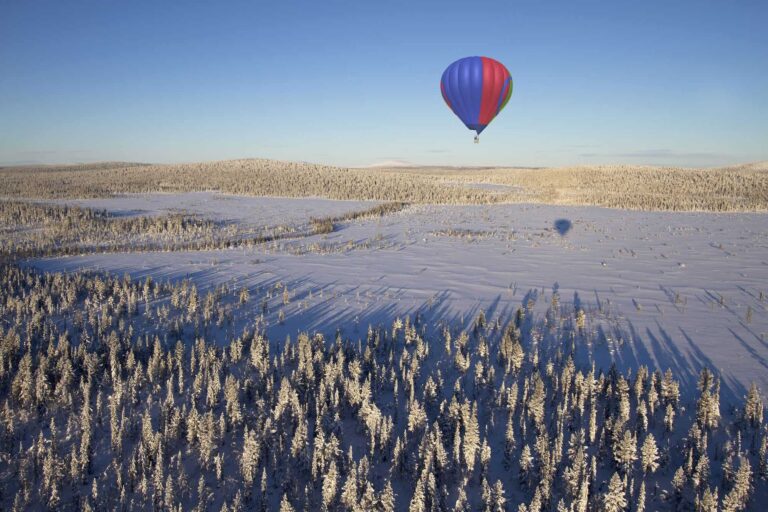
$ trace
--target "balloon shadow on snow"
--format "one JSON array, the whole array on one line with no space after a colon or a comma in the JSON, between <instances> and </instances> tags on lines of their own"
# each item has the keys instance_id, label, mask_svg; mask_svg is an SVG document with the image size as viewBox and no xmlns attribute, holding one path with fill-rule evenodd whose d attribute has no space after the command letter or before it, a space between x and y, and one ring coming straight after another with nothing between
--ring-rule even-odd
<instances>
[{"instance_id":1,"label":"balloon shadow on snow","mask_svg":"<svg viewBox=\"0 0 768 512\"><path fill-rule=\"evenodd\" d=\"M565 236L572 228L572 223L570 220L563 218L557 219L554 223L554 227L561 236Z\"/></svg>"}]
</instances>

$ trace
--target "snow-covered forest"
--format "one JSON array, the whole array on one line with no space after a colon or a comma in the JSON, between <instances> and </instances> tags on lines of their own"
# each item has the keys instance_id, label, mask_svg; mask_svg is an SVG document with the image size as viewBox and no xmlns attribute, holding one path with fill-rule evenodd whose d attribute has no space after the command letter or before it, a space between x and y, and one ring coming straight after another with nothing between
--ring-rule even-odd
<instances>
[{"instance_id":1,"label":"snow-covered forest","mask_svg":"<svg viewBox=\"0 0 768 512\"><path fill-rule=\"evenodd\" d=\"M203 296L187 281L172 283L84 273L48 274L4 264L0 271L2 285L0 363L1 505L6 510L38 509L311 510L607 510L743 510L767 498L768 441L760 392L753 387L742 404L720 405L718 375L706 370L700 374L697 395L688 401L681 396L674 370L628 372L577 365L571 355L583 338L585 311L559 309L555 294L545 319L538 319L523 306L512 317L490 320L479 314L468 332L444 325L440 336L428 337L420 318L396 318L392 324L371 326L360 341L311 333L280 341L265 338L257 310L290 298L278 295L253 296L246 290L220 286ZM254 311L250 327L215 345L207 341L211 332L224 332L233 315L240 310Z\"/></svg>"}]
</instances>

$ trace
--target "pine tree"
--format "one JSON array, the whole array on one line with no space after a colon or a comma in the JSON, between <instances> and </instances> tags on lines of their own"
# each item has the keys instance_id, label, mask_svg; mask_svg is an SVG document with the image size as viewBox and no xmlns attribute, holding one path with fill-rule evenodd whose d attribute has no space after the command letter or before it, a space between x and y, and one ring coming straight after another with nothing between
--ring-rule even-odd
<instances>
[{"instance_id":1,"label":"pine tree","mask_svg":"<svg viewBox=\"0 0 768 512\"><path fill-rule=\"evenodd\" d=\"M291 303L291 295L288 291L288 287L287 286L283 286L283 305L286 306Z\"/></svg>"},{"instance_id":2,"label":"pine tree","mask_svg":"<svg viewBox=\"0 0 768 512\"><path fill-rule=\"evenodd\" d=\"M753 382L748 393L744 409L744 420L754 428L758 428L763 419L763 402L756 384Z\"/></svg>"},{"instance_id":3,"label":"pine tree","mask_svg":"<svg viewBox=\"0 0 768 512\"><path fill-rule=\"evenodd\" d=\"M522 451L519 463L520 473L520 481L526 485L530 485L532 477L533 467L534 469L533 462L534 460L529 447L527 443L523 448Z\"/></svg>"},{"instance_id":4,"label":"pine tree","mask_svg":"<svg viewBox=\"0 0 768 512\"><path fill-rule=\"evenodd\" d=\"M720 416L719 411L719 397L711 391L714 381L714 375L705 367L701 372L699 380L699 384L700 396L697 402L697 421L702 428L711 429L716 427L719 421Z\"/></svg>"},{"instance_id":5,"label":"pine tree","mask_svg":"<svg viewBox=\"0 0 768 512\"><path fill-rule=\"evenodd\" d=\"M687 479L683 467L679 467L674 474L672 481L672 485L675 490L678 501L682 496L682 494L687 481Z\"/></svg>"},{"instance_id":6,"label":"pine tree","mask_svg":"<svg viewBox=\"0 0 768 512\"><path fill-rule=\"evenodd\" d=\"M664 420L664 423L666 432L672 432L674 429L674 421L675 413L672 404L667 404Z\"/></svg>"},{"instance_id":7,"label":"pine tree","mask_svg":"<svg viewBox=\"0 0 768 512\"><path fill-rule=\"evenodd\" d=\"M597 419L597 408L596 399L592 398L590 407L589 430L589 437L590 443L595 443L597 436L597 430L598 426Z\"/></svg>"},{"instance_id":8,"label":"pine tree","mask_svg":"<svg viewBox=\"0 0 768 512\"><path fill-rule=\"evenodd\" d=\"M700 512L718 512L718 491L716 486L713 490L708 487L705 490L699 503L699 508Z\"/></svg>"},{"instance_id":9,"label":"pine tree","mask_svg":"<svg viewBox=\"0 0 768 512\"><path fill-rule=\"evenodd\" d=\"M638 404L637 409L637 429L639 433L647 432L648 428L648 423L647 408L645 400L641 399Z\"/></svg>"},{"instance_id":10,"label":"pine tree","mask_svg":"<svg viewBox=\"0 0 768 512\"><path fill-rule=\"evenodd\" d=\"M61 503L61 498L59 490L57 484L51 487L47 504L50 509L54 510L58 509Z\"/></svg>"},{"instance_id":11,"label":"pine tree","mask_svg":"<svg viewBox=\"0 0 768 512\"><path fill-rule=\"evenodd\" d=\"M538 372L534 373L532 389L527 406L529 412L534 422L534 424L539 425L543 422L545 410L545 406L546 392L544 384Z\"/></svg>"},{"instance_id":12,"label":"pine tree","mask_svg":"<svg viewBox=\"0 0 768 512\"><path fill-rule=\"evenodd\" d=\"M419 479L416 484L415 490L409 505L409 512L427 512L426 499L423 481Z\"/></svg>"},{"instance_id":13,"label":"pine tree","mask_svg":"<svg viewBox=\"0 0 768 512\"><path fill-rule=\"evenodd\" d=\"M480 443L480 438L476 407L473 403L471 410L465 419L465 434L463 440L463 461L466 468L469 473L473 472L477 453Z\"/></svg>"},{"instance_id":14,"label":"pine tree","mask_svg":"<svg viewBox=\"0 0 768 512\"><path fill-rule=\"evenodd\" d=\"M161 503L165 488L165 481L163 457L163 448L158 444L158 449L156 454L155 465L153 476L153 486L155 503Z\"/></svg>"},{"instance_id":15,"label":"pine tree","mask_svg":"<svg viewBox=\"0 0 768 512\"><path fill-rule=\"evenodd\" d=\"M409 410L408 423L408 432L420 431L426 425L427 417L426 412L419 402L418 400L412 400Z\"/></svg>"},{"instance_id":16,"label":"pine tree","mask_svg":"<svg viewBox=\"0 0 768 512\"><path fill-rule=\"evenodd\" d=\"M280 505L279 512L295 512L295 510L288 499L286 494L283 494L283 496Z\"/></svg>"},{"instance_id":17,"label":"pine tree","mask_svg":"<svg viewBox=\"0 0 768 512\"><path fill-rule=\"evenodd\" d=\"M645 473L654 473L658 467L658 451L653 433L649 433L646 437L641 448L641 462L642 468Z\"/></svg>"},{"instance_id":18,"label":"pine tree","mask_svg":"<svg viewBox=\"0 0 768 512\"><path fill-rule=\"evenodd\" d=\"M246 426L244 436L244 440L241 458L241 472L246 489L249 489L253 484L256 474L259 456L259 444L257 440L255 431L250 431Z\"/></svg>"},{"instance_id":19,"label":"pine tree","mask_svg":"<svg viewBox=\"0 0 768 512\"><path fill-rule=\"evenodd\" d=\"M606 512L621 512L626 510L627 504L625 493L624 485L618 473L614 473L609 483L607 492L603 495L602 500L603 510Z\"/></svg>"},{"instance_id":20,"label":"pine tree","mask_svg":"<svg viewBox=\"0 0 768 512\"><path fill-rule=\"evenodd\" d=\"M722 505L721 512L738 512L744 509L741 508L740 498L737 493L732 491L726 495L723 500Z\"/></svg>"},{"instance_id":21,"label":"pine tree","mask_svg":"<svg viewBox=\"0 0 768 512\"><path fill-rule=\"evenodd\" d=\"M452 457L454 466L457 468L461 468L461 457L462 451L461 447L462 443L460 428L459 424L457 424L455 429L453 441Z\"/></svg>"},{"instance_id":22,"label":"pine tree","mask_svg":"<svg viewBox=\"0 0 768 512\"><path fill-rule=\"evenodd\" d=\"M629 391L629 385L623 377L619 376L616 390L619 398L618 411L618 425L624 425L629 420L630 414Z\"/></svg>"},{"instance_id":23,"label":"pine tree","mask_svg":"<svg viewBox=\"0 0 768 512\"><path fill-rule=\"evenodd\" d=\"M363 485L364 489L360 501L359 508L366 510L375 510L378 504L378 502L373 486L370 481L366 480Z\"/></svg>"},{"instance_id":24,"label":"pine tree","mask_svg":"<svg viewBox=\"0 0 768 512\"><path fill-rule=\"evenodd\" d=\"M709 480L709 459L706 453L702 453L698 460L696 464L695 470L693 474L692 479L694 487L698 489L703 486L706 486Z\"/></svg>"},{"instance_id":25,"label":"pine tree","mask_svg":"<svg viewBox=\"0 0 768 512\"><path fill-rule=\"evenodd\" d=\"M499 354L499 361L505 368L505 373L513 372L515 373L520 370L525 355L520 342L520 332L514 325L510 325L506 330L504 335L500 343Z\"/></svg>"},{"instance_id":26,"label":"pine tree","mask_svg":"<svg viewBox=\"0 0 768 512\"><path fill-rule=\"evenodd\" d=\"M733 463L733 454L727 449L728 445L726 445L726 454L724 459L721 465L723 484L732 484L735 478L735 473Z\"/></svg>"},{"instance_id":27,"label":"pine tree","mask_svg":"<svg viewBox=\"0 0 768 512\"><path fill-rule=\"evenodd\" d=\"M259 500L260 510L265 511L267 507L267 479L266 468L263 468L261 477L260 482L260 491ZM285 501L285 496L283 498ZM287 504L290 506L290 503Z\"/></svg>"},{"instance_id":28,"label":"pine tree","mask_svg":"<svg viewBox=\"0 0 768 512\"><path fill-rule=\"evenodd\" d=\"M242 413L239 398L239 381L232 375L227 375L225 382L225 389L224 394L226 405L226 410L229 422L232 425L239 425L242 420Z\"/></svg>"},{"instance_id":29,"label":"pine tree","mask_svg":"<svg viewBox=\"0 0 768 512\"><path fill-rule=\"evenodd\" d=\"M646 490L645 481L642 481L638 492L636 504L635 508L635 512L644 512L646 507Z\"/></svg>"},{"instance_id":30,"label":"pine tree","mask_svg":"<svg viewBox=\"0 0 768 512\"><path fill-rule=\"evenodd\" d=\"M637 458L637 448L636 439L629 430L625 430L623 437L618 440L614 447L614 458L616 462L625 474L629 472L633 463Z\"/></svg>"},{"instance_id":31,"label":"pine tree","mask_svg":"<svg viewBox=\"0 0 768 512\"><path fill-rule=\"evenodd\" d=\"M343 506L344 506L348 509L353 509L357 504L359 499L356 470L354 466L354 462L352 462L351 467L346 477L345 483L343 485L340 499Z\"/></svg>"},{"instance_id":32,"label":"pine tree","mask_svg":"<svg viewBox=\"0 0 768 512\"><path fill-rule=\"evenodd\" d=\"M502 482L499 480L497 480L493 487L493 491L492 512L506 512L506 499L504 495L504 490Z\"/></svg>"},{"instance_id":33,"label":"pine tree","mask_svg":"<svg viewBox=\"0 0 768 512\"><path fill-rule=\"evenodd\" d=\"M395 512L395 495L390 480L387 481L383 490L379 496L378 503L378 512Z\"/></svg>"},{"instance_id":34,"label":"pine tree","mask_svg":"<svg viewBox=\"0 0 768 512\"><path fill-rule=\"evenodd\" d=\"M723 505L725 511L727 502L729 507L736 506L736 510L741 510L745 509L749 501L752 492L751 477L751 466L748 457L741 457L740 461L739 468L736 474L733 487L724 500Z\"/></svg>"},{"instance_id":35,"label":"pine tree","mask_svg":"<svg viewBox=\"0 0 768 512\"><path fill-rule=\"evenodd\" d=\"M470 508L469 507L468 501L464 485L460 485L458 492L457 499L454 506L454 512L469 512Z\"/></svg>"},{"instance_id":36,"label":"pine tree","mask_svg":"<svg viewBox=\"0 0 768 512\"><path fill-rule=\"evenodd\" d=\"M199 304L198 294L196 286L193 285L188 298L187 309L190 318L192 318L196 315Z\"/></svg>"},{"instance_id":37,"label":"pine tree","mask_svg":"<svg viewBox=\"0 0 768 512\"><path fill-rule=\"evenodd\" d=\"M491 512L493 505L493 497L491 489L486 478L482 476L481 483L481 494L482 510L485 512Z\"/></svg>"},{"instance_id":38,"label":"pine tree","mask_svg":"<svg viewBox=\"0 0 768 512\"><path fill-rule=\"evenodd\" d=\"M337 490L337 483L338 475L335 461L331 463L323 478L322 494L323 504L326 509L330 508L336 496Z\"/></svg>"},{"instance_id":39,"label":"pine tree","mask_svg":"<svg viewBox=\"0 0 768 512\"><path fill-rule=\"evenodd\" d=\"M582 477L582 481L580 486L578 495L576 501L574 505L574 512L587 512L589 505L589 477L586 471Z\"/></svg>"},{"instance_id":40,"label":"pine tree","mask_svg":"<svg viewBox=\"0 0 768 512\"><path fill-rule=\"evenodd\" d=\"M31 353L28 350L21 359L12 384L13 393L16 398L23 407L28 407L33 403L34 389L33 382L32 359Z\"/></svg>"},{"instance_id":41,"label":"pine tree","mask_svg":"<svg viewBox=\"0 0 768 512\"><path fill-rule=\"evenodd\" d=\"M661 385L661 394L666 403L673 405L676 405L679 400L679 384L674 379L671 369L667 369L664 375Z\"/></svg>"},{"instance_id":42,"label":"pine tree","mask_svg":"<svg viewBox=\"0 0 768 512\"><path fill-rule=\"evenodd\" d=\"M528 512L541 512L542 508L542 503L541 488L537 487L533 497L527 508Z\"/></svg>"},{"instance_id":43,"label":"pine tree","mask_svg":"<svg viewBox=\"0 0 768 512\"><path fill-rule=\"evenodd\" d=\"M206 483L203 475L201 475L198 481L197 494L197 510L205 510L209 499L208 487Z\"/></svg>"},{"instance_id":44,"label":"pine tree","mask_svg":"<svg viewBox=\"0 0 768 512\"><path fill-rule=\"evenodd\" d=\"M167 508L173 508L176 500L174 484L170 474L166 478L163 499L164 506Z\"/></svg>"},{"instance_id":45,"label":"pine tree","mask_svg":"<svg viewBox=\"0 0 768 512\"><path fill-rule=\"evenodd\" d=\"M763 435L758 453L758 475L761 480L768 480L768 436Z\"/></svg>"},{"instance_id":46,"label":"pine tree","mask_svg":"<svg viewBox=\"0 0 768 512\"><path fill-rule=\"evenodd\" d=\"M480 457L481 473L483 476L487 476L492 454L491 453L491 449L487 441L488 440L484 438L479 451Z\"/></svg>"},{"instance_id":47,"label":"pine tree","mask_svg":"<svg viewBox=\"0 0 768 512\"><path fill-rule=\"evenodd\" d=\"M509 414L506 426L505 433L504 458L505 463L505 467L510 468L512 459L515 450L516 444L515 438L514 427L513 415Z\"/></svg>"}]
</instances>

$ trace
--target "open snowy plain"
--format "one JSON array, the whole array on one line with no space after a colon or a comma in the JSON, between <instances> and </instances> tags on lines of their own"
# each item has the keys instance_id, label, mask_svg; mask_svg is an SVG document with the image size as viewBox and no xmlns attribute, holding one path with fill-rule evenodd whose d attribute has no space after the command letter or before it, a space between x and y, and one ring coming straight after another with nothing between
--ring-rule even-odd
<instances>
[{"instance_id":1,"label":"open snowy plain","mask_svg":"<svg viewBox=\"0 0 768 512\"><path fill-rule=\"evenodd\" d=\"M706 365L721 373L724 403L742 398L752 381L768 390L768 214L648 212L570 206L510 204L481 206L411 206L391 215L337 223L332 233L296 237L247 248L204 251L115 253L28 260L27 264L46 271L97 269L139 278L191 280L201 291L225 282L248 287L256 294L279 283L288 286L290 302L279 308L253 305L253 316L266 312L267 333L274 340L303 331L324 331L335 325L355 325L355 332L344 332L344 336L364 338L369 324L390 324L397 317L419 315L431 329L441 327L430 320L451 318L454 326L469 328L481 309L489 320L508 319L518 307L527 306L542 320L557 291L557 308L571 312L576 308L587 310L589 343L582 349L606 369L613 359L620 368L673 368L685 392L693 393L699 370ZM149 194L60 202L102 209L128 216L177 212L194 213L217 221L261 226L308 225L310 217L335 216L375 205L371 202L245 197L206 192L178 194Z\"/></svg>"}]
</instances>

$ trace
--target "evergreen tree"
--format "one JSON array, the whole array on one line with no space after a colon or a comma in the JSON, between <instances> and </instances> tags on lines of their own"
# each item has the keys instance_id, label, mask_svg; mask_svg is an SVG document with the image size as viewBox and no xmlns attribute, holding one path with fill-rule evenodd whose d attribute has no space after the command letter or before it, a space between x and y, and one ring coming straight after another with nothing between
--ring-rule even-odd
<instances>
[{"instance_id":1,"label":"evergreen tree","mask_svg":"<svg viewBox=\"0 0 768 512\"><path fill-rule=\"evenodd\" d=\"M384 488L379 497L378 504L378 508L377 508L379 512L395 512L395 495L390 481L388 480L386 483Z\"/></svg>"},{"instance_id":2,"label":"evergreen tree","mask_svg":"<svg viewBox=\"0 0 768 512\"><path fill-rule=\"evenodd\" d=\"M719 409L719 397L711 391L714 381L714 375L705 367L701 372L699 380L699 384L700 396L697 402L697 420L700 426L707 429L711 429L716 427L719 421L720 416Z\"/></svg>"},{"instance_id":3,"label":"evergreen tree","mask_svg":"<svg viewBox=\"0 0 768 512\"><path fill-rule=\"evenodd\" d=\"M614 473L610 480L607 491L602 498L602 510L606 512L620 512L626 510L627 504L625 493L624 485L618 473Z\"/></svg>"},{"instance_id":4,"label":"evergreen tree","mask_svg":"<svg viewBox=\"0 0 768 512\"><path fill-rule=\"evenodd\" d=\"M534 460L528 445L527 444L523 447L519 463L520 473L520 482L525 484L527 486L531 484L533 470L534 469L533 462Z\"/></svg>"},{"instance_id":5,"label":"evergreen tree","mask_svg":"<svg viewBox=\"0 0 768 512\"><path fill-rule=\"evenodd\" d=\"M757 428L762 423L763 417L763 402L756 384L753 382L748 393L744 409L744 420L754 428Z\"/></svg>"},{"instance_id":6,"label":"evergreen tree","mask_svg":"<svg viewBox=\"0 0 768 512\"><path fill-rule=\"evenodd\" d=\"M288 499L286 494L283 494L282 501L281 499L280 505L279 512L295 512L295 510Z\"/></svg>"},{"instance_id":7,"label":"evergreen tree","mask_svg":"<svg viewBox=\"0 0 768 512\"><path fill-rule=\"evenodd\" d=\"M706 453L702 453L697 462L695 468L692 478L693 483L694 487L698 489L703 486L706 486L709 480L709 459Z\"/></svg>"},{"instance_id":8,"label":"evergreen tree","mask_svg":"<svg viewBox=\"0 0 768 512\"><path fill-rule=\"evenodd\" d=\"M651 473L655 472L658 467L658 451L653 434L649 433L646 437L641 448L641 463L644 473Z\"/></svg>"},{"instance_id":9,"label":"evergreen tree","mask_svg":"<svg viewBox=\"0 0 768 512\"><path fill-rule=\"evenodd\" d=\"M645 481L642 481L639 489L638 494L636 499L635 512L644 512L646 507L646 492Z\"/></svg>"},{"instance_id":10,"label":"evergreen tree","mask_svg":"<svg viewBox=\"0 0 768 512\"><path fill-rule=\"evenodd\" d=\"M493 487L493 491L492 506L491 508L492 512L506 512L506 499L504 495L504 490L502 482L499 480L497 480Z\"/></svg>"},{"instance_id":11,"label":"evergreen tree","mask_svg":"<svg viewBox=\"0 0 768 512\"><path fill-rule=\"evenodd\" d=\"M510 325L505 332L500 343L499 352L499 360L505 369L505 373L520 371L524 357L524 352L520 342L520 332L514 325Z\"/></svg>"},{"instance_id":12,"label":"evergreen tree","mask_svg":"<svg viewBox=\"0 0 768 512\"><path fill-rule=\"evenodd\" d=\"M258 466L259 454L259 444L257 440L255 431L250 431L246 426L244 436L244 442L241 457L241 472L245 486L247 491L253 484Z\"/></svg>"},{"instance_id":13,"label":"evergreen tree","mask_svg":"<svg viewBox=\"0 0 768 512\"><path fill-rule=\"evenodd\" d=\"M707 486L705 490L699 503L699 510L702 512L718 512L718 492L717 487L711 489Z\"/></svg>"},{"instance_id":14,"label":"evergreen tree","mask_svg":"<svg viewBox=\"0 0 768 512\"><path fill-rule=\"evenodd\" d=\"M477 454L479 448L480 442L479 427L474 403L471 410L465 417L465 433L463 439L463 460L466 470L470 473L473 471Z\"/></svg>"},{"instance_id":15,"label":"evergreen tree","mask_svg":"<svg viewBox=\"0 0 768 512\"><path fill-rule=\"evenodd\" d=\"M675 413L672 404L667 404L664 420L664 423L666 432L672 432L674 429L674 421Z\"/></svg>"},{"instance_id":16,"label":"evergreen tree","mask_svg":"<svg viewBox=\"0 0 768 512\"><path fill-rule=\"evenodd\" d=\"M460 485L458 492L457 499L453 508L454 512L468 512L470 510L464 485Z\"/></svg>"},{"instance_id":17,"label":"evergreen tree","mask_svg":"<svg viewBox=\"0 0 768 512\"><path fill-rule=\"evenodd\" d=\"M752 489L751 480L752 476L750 463L748 457L742 457L740 460L739 468L736 474L733 487L729 493L724 497L723 506L723 510L745 510L751 496Z\"/></svg>"},{"instance_id":18,"label":"evergreen tree","mask_svg":"<svg viewBox=\"0 0 768 512\"><path fill-rule=\"evenodd\" d=\"M416 484L415 490L409 505L409 512L426 512L428 511L426 503L426 499L423 481L419 479Z\"/></svg>"},{"instance_id":19,"label":"evergreen tree","mask_svg":"<svg viewBox=\"0 0 768 512\"><path fill-rule=\"evenodd\" d=\"M629 472L634 462L637 458L637 448L636 439L629 430L625 430L623 436L615 443L614 450L614 459L625 474Z\"/></svg>"},{"instance_id":20,"label":"evergreen tree","mask_svg":"<svg viewBox=\"0 0 768 512\"><path fill-rule=\"evenodd\" d=\"M674 474L672 481L672 485L675 490L676 496L679 502L680 498L681 499L687 480L683 467L679 467Z\"/></svg>"},{"instance_id":21,"label":"evergreen tree","mask_svg":"<svg viewBox=\"0 0 768 512\"><path fill-rule=\"evenodd\" d=\"M356 470L354 466L354 462L352 462L352 466L349 471L342 489L342 491L340 499L342 504L348 509L353 509L359 501Z\"/></svg>"},{"instance_id":22,"label":"evergreen tree","mask_svg":"<svg viewBox=\"0 0 768 512\"><path fill-rule=\"evenodd\" d=\"M768 480L768 436L763 435L758 453L758 475L761 480Z\"/></svg>"}]
</instances>

